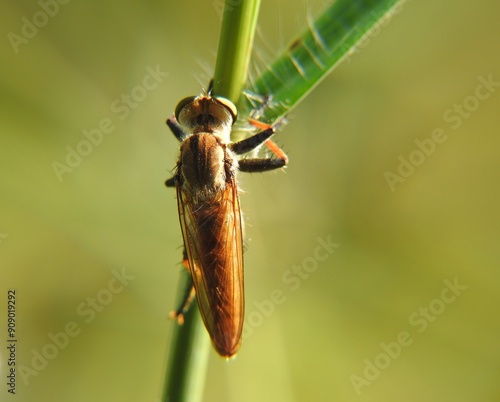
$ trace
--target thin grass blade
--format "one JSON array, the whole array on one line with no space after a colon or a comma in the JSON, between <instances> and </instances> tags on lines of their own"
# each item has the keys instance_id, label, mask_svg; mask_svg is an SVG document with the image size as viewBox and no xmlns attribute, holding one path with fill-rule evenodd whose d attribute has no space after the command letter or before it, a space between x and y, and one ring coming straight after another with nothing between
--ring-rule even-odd
<instances>
[{"instance_id":1,"label":"thin grass blade","mask_svg":"<svg viewBox=\"0 0 500 402\"><path fill-rule=\"evenodd\" d=\"M338 0L326 8L322 14L313 21L309 21L308 26L298 37L291 41L289 46L268 66L246 90L250 94L262 97L272 96L271 107L266 108L260 117L261 121L274 122L287 113L302 100L305 96L351 52L356 45L369 38L371 33L394 15L400 12L402 4L406 0ZM248 98L240 107L240 111L243 116L248 115L257 105Z\"/></svg>"}]
</instances>

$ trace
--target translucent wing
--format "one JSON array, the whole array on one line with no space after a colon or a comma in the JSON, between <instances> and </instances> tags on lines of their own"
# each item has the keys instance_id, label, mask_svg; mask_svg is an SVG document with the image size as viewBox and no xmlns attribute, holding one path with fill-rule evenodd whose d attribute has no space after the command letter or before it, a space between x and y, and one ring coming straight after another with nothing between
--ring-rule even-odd
<instances>
[{"instance_id":1,"label":"translucent wing","mask_svg":"<svg viewBox=\"0 0 500 402\"><path fill-rule=\"evenodd\" d=\"M193 279L196 295L203 320L212 340L214 346L220 355L227 357L233 356L238 350L241 342L244 312L242 239L241 215L236 182L234 178L225 187L200 201L178 184L177 193L179 213L184 242L187 253L190 273Z\"/></svg>"}]
</instances>

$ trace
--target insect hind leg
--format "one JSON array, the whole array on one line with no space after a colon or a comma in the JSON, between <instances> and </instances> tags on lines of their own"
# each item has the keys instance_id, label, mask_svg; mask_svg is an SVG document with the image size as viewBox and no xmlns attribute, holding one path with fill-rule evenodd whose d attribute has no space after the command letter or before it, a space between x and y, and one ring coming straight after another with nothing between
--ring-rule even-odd
<instances>
[{"instance_id":1,"label":"insect hind leg","mask_svg":"<svg viewBox=\"0 0 500 402\"><path fill-rule=\"evenodd\" d=\"M190 285L186 287L185 292L182 297L182 301L179 306L176 310L170 312L169 316L177 321L180 326L184 323L184 315L188 312L191 305L195 297L195 291L194 284L190 278ZM186 251L184 248L183 255L183 261L182 263L185 269L189 272L188 260Z\"/></svg>"},{"instance_id":2,"label":"insect hind leg","mask_svg":"<svg viewBox=\"0 0 500 402\"><path fill-rule=\"evenodd\" d=\"M170 318L175 319L180 326L184 323L184 318L185 314L189 311L191 304L195 297L195 289L193 284L191 284L184 296L182 302L177 309L170 312L169 314Z\"/></svg>"}]
</instances>

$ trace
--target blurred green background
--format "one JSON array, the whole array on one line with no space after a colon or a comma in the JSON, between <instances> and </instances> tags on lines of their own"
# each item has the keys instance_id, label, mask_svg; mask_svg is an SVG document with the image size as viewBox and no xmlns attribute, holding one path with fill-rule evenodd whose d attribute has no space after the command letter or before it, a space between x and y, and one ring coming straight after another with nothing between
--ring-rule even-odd
<instances>
[{"instance_id":1,"label":"blurred green background","mask_svg":"<svg viewBox=\"0 0 500 402\"><path fill-rule=\"evenodd\" d=\"M444 0L423 4L412 0L382 30L330 75L290 116L290 122L275 138L291 158L286 172L240 176L247 237L246 270L247 336L236 360L225 363L212 350L204 401L500 401L499 239L499 85L475 92L482 78L500 82L500 57L498 49L500 3L493 0L466 3ZM0 321L2 341L6 340L7 289L17 289L18 364L31 368L36 353L58 354L34 371L17 376L17 401L157 401L161 393L172 323L166 316L173 307L179 275L182 243L174 191L163 186L176 162L178 143L163 123L181 98L198 93L211 75L218 43L220 2L72 1L61 6L26 43L11 44L10 32L20 35L25 19L41 18L37 2L2 2L0 15L2 35L0 74L1 105L0 178ZM271 62L271 52L285 45L305 24L305 12L320 10L322 1L263 1L256 44L260 57ZM110 130L90 149L80 146L86 156L58 178L53 167L54 161L64 164L69 148L76 149L87 131L100 127ZM318 237L341 245L310 274L295 274L294 267L316 266L313 259ZM435 129L443 129L444 142L434 144L434 153L423 157L415 141L430 139ZM419 164L390 188L385 172L398 175L402 158ZM79 332L64 344L61 333L71 321ZM7 355L2 342L0 370L5 385ZM112 279L122 270L130 277L125 287ZM51 349L50 333L63 343L64 349ZM121 97L132 94L138 102L126 107ZM461 285L454 298L445 281ZM264 302L279 291L281 304ZM2 384L0 400L7 399L7 386ZM151 80L151 69L166 73ZM394 344L403 336L403 347Z\"/></svg>"}]
</instances>

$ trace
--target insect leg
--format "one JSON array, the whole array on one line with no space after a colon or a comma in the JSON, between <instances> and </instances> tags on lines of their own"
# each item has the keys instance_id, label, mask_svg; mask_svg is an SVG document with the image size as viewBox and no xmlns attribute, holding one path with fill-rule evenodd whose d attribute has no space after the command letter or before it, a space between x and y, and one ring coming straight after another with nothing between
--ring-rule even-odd
<instances>
[{"instance_id":1,"label":"insect leg","mask_svg":"<svg viewBox=\"0 0 500 402\"><path fill-rule=\"evenodd\" d=\"M236 154L248 152L264 142L267 147L277 158L267 158L245 159L239 160L239 170L243 172L262 172L280 168L285 166L288 162L288 158L284 151L279 148L279 146L269 139L274 133L276 129L281 123L273 127L273 126L267 124L251 118L249 120L251 124L264 130L248 138L234 144L231 144L237 149L231 148Z\"/></svg>"},{"instance_id":2,"label":"insect leg","mask_svg":"<svg viewBox=\"0 0 500 402\"><path fill-rule=\"evenodd\" d=\"M173 115L171 118L167 119L166 123L174 135L178 140L182 142L186 135L182 128ZM165 182L166 187L175 187L175 177L172 177Z\"/></svg>"},{"instance_id":3,"label":"insect leg","mask_svg":"<svg viewBox=\"0 0 500 402\"><path fill-rule=\"evenodd\" d=\"M239 167L239 171L251 173L262 172L268 171L284 167L288 161L284 159L274 158L257 158L255 159L245 159L238 161Z\"/></svg>"},{"instance_id":4,"label":"insect leg","mask_svg":"<svg viewBox=\"0 0 500 402\"><path fill-rule=\"evenodd\" d=\"M184 323L184 316L190 308L191 304L195 297L195 289L193 284L186 293L180 306L175 310L170 312L169 316L177 321L180 326Z\"/></svg>"},{"instance_id":5,"label":"insect leg","mask_svg":"<svg viewBox=\"0 0 500 402\"><path fill-rule=\"evenodd\" d=\"M165 185L168 187L174 187L176 186L175 177L176 176L169 178L171 179L166 180Z\"/></svg>"},{"instance_id":6,"label":"insect leg","mask_svg":"<svg viewBox=\"0 0 500 402\"><path fill-rule=\"evenodd\" d=\"M274 142L270 140L266 140L265 144L277 158L267 158L243 159L238 161L239 171L252 173L255 172L262 172L276 169L284 167L288 162L288 157Z\"/></svg>"},{"instance_id":7,"label":"insect leg","mask_svg":"<svg viewBox=\"0 0 500 402\"><path fill-rule=\"evenodd\" d=\"M184 323L184 316L189 309L191 304L195 297L195 290L194 285L191 280L191 286L187 287L185 294L183 295L182 302L176 310L170 312L170 317L177 320L178 324L181 325ZM183 265L189 272L188 265L188 261L186 251L184 248L183 255Z\"/></svg>"},{"instance_id":8,"label":"insect leg","mask_svg":"<svg viewBox=\"0 0 500 402\"><path fill-rule=\"evenodd\" d=\"M240 155L249 152L265 142L267 147L278 157L288 160L283 151L269 139L277 130L279 128L286 123L286 119L283 118L273 125L265 123L253 118L249 118L248 120L250 124L262 130L248 138L232 144L230 144L230 149L236 154Z\"/></svg>"},{"instance_id":9,"label":"insect leg","mask_svg":"<svg viewBox=\"0 0 500 402\"><path fill-rule=\"evenodd\" d=\"M174 135L178 140L182 142L186 135L182 128L173 115L172 117L166 120L166 123Z\"/></svg>"},{"instance_id":10,"label":"insect leg","mask_svg":"<svg viewBox=\"0 0 500 402\"><path fill-rule=\"evenodd\" d=\"M255 134L248 138L242 140L238 142L230 144L230 148L234 153L238 155L246 153L254 149L260 145L268 140L275 132L274 127L270 127L266 129Z\"/></svg>"},{"instance_id":11,"label":"insect leg","mask_svg":"<svg viewBox=\"0 0 500 402\"><path fill-rule=\"evenodd\" d=\"M268 148L278 159L279 160L283 160L285 166L288 162L288 157L280 147L275 143L271 140L266 140L265 144Z\"/></svg>"}]
</instances>

